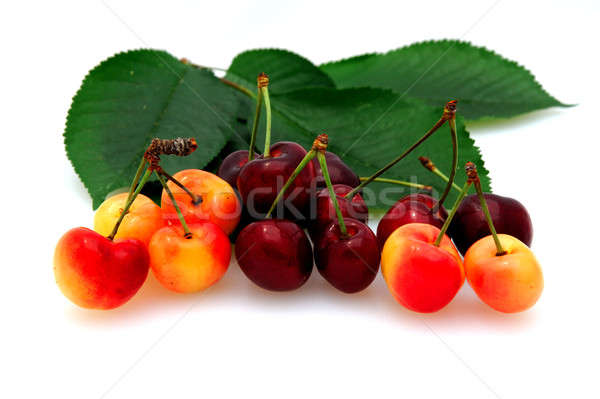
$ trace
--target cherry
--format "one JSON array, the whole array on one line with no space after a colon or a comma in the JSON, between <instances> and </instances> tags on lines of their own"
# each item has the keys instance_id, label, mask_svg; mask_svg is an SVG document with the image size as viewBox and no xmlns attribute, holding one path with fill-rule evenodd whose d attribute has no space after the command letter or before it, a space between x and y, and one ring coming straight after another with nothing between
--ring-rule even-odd
<instances>
[{"instance_id":1,"label":"cherry","mask_svg":"<svg viewBox=\"0 0 600 399\"><path fill-rule=\"evenodd\" d=\"M331 152L327 151L325 155L330 176L333 185L339 184L349 186L353 188L360 184L360 178L354 173L350 167L345 164L339 156ZM313 166L315 170L316 184L316 189L321 189L326 187L321 168L317 159L313 159Z\"/></svg>"},{"instance_id":2,"label":"cherry","mask_svg":"<svg viewBox=\"0 0 600 399\"><path fill-rule=\"evenodd\" d=\"M304 231L293 221L278 219L270 219L252 223L247 226L239 233L235 246L235 254L240 268L249 279L262 288L272 291L289 291L297 289L307 281L311 273L313 265L313 257L310 243Z\"/></svg>"},{"instance_id":3,"label":"cherry","mask_svg":"<svg viewBox=\"0 0 600 399\"><path fill-rule=\"evenodd\" d=\"M388 210L379 223L377 229L377 238L382 249L387 239L398 227L411 223L426 223L441 228L447 216L447 211L442 205L435 214L431 211L436 202L434 198L425 194L410 194L400 199Z\"/></svg>"},{"instance_id":4,"label":"cherry","mask_svg":"<svg viewBox=\"0 0 600 399\"><path fill-rule=\"evenodd\" d=\"M435 312L446 306L455 296L464 283L465 275L460 255L448 237L436 227L429 224L412 223L401 226L392 233L385 243L382 253L382 273L389 289L396 300L408 309L418 312L426 313Z\"/></svg>"},{"instance_id":5,"label":"cherry","mask_svg":"<svg viewBox=\"0 0 600 399\"><path fill-rule=\"evenodd\" d=\"M173 177L167 175L170 180L167 184L185 219L190 223L208 221L215 223L227 234L232 233L240 220L241 206L239 199L231 186L221 178L211 173L196 169L188 169L177 172ZM178 215L167 191L163 189L161 200L161 207L163 211L163 217L172 224L177 222ZM163 170L162 175L167 174Z\"/></svg>"},{"instance_id":6,"label":"cherry","mask_svg":"<svg viewBox=\"0 0 600 399\"><path fill-rule=\"evenodd\" d=\"M519 201L511 198L489 193L483 193L489 209L493 222L498 233L511 235L527 245L531 245L533 234L533 227L528 211ZM460 252L464 254L473 243L488 235L490 231L477 194L473 194L466 197L458 209L455 217L450 226L449 233Z\"/></svg>"},{"instance_id":7,"label":"cherry","mask_svg":"<svg viewBox=\"0 0 600 399\"><path fill-rule=\"evenodd\" d=\"M307 151L297 143L291 142L279 142L270 147L270 151L248 162L240 171L237 184L242 199L252 217L257 217L257 213L266 213L274 201L279 191L292 174L298 165L306 155ZM306 209L310 199L310 186L315 174L313 165L309 162L293 182L290 190L286 191L284 198L289 200L294 209L288 209L294 216L299 218Z\"/></svg>"},{"instance_id":8,"label":"cherry","mask_svg":"<svg viewBox=\"0 0 600 399\"><path fill-rule=\"evenodd\" d=\"M155 232L165 225L162 215L161 208L157 205L149 198L141 194L138 194L123 219L118 232L115 236L115 239L131 238L140 240L147 245ZM110 197L103 202L97 210L94 217L94 230L104 236L108 236L111 232L116 222L119 218L125 207L128 195L127 193L122 193Z\"/></svg>"},{"instance_id":9,"label":"cherry","mask_svg":"<svg viewBox=\"0 0 600 399\"><path fill-rule=\"evenodd\" d=\"M379 268L380 254L376 236L367 225L357 220L348 218L344 220L347 231L346 235L341 233L339 222L331 222L320 234L315 243L315 263L320 274L332 285L339 290L346 293L355 293L363 290L369 286L375 278Z\"/></svg>"},{"instance_id":10,"label":"cherry","mask_svg":"<svg viewBox=\"0 0 600 399\"><path fill-rule=\"evenodd\" d=\"M356 194L350 199L345 198L345 195L352 191L352 187L346 185L338 184L332 186L343 217L355 219L365 224L368 219L368 208L360 194ZM311 234L316 235L333 221L336 221L336 210L328 189L326 188L318 192L316 199L316 217L311 226Z\"/></svg>"},{"instance_id":11,"label":"cherry","mask_svg":"<svg viewBox=\"0 0 600 399\"><path fill-rule=\"evenodd\" d=\"M237 179L240 171L243 166L248 162L249 158L249 152L246 150L238 150L229 154L222 162L218 170L217 174L220 178L224 180L232 186L237 188Z\"/></svg>"},{"instance_id":12,"label":"cherry","mask_svg":"<svg viewBox=\"0 0 600 399\"><path fill-rule=\"evenodd\" d=\"M188 224L189 234L185 234L182 225L166 226L156 232L149 243L150 265L153 273L159 282L168 289L176 292L187 293L200 291L209 287L221 279L229 265L231 252L229 239L222 230L216 224L209 222Z\"/></svg>"},{"instance_id":13,"label":"cherry","mask_svg":"<svg viewBox=\"0 0 600 399\"><path fill-rule=\"evenodd\" d=\"M127 302L139 289L147 278L149 263L149 257L145 244L136 239L127 239L114 242L94 231L83 227L79 227L70 230L62 236L56 247L54 257L54 272L57 285L65 296L78 306L93 309L112 309L120 306Z\"/></svg>"}]
</instances>

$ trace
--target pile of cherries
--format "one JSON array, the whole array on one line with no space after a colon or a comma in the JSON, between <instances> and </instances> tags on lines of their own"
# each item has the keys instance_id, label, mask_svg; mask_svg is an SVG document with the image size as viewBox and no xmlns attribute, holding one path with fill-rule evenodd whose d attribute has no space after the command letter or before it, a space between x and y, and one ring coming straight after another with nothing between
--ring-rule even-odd
<instances>
[{"instance_id":1,"label":"pile of cherries","mask_svg":"<svg viewBox=\"0 0 600 399\"><path fill-rule=\"evenodd\" d=\"M406 308L419 312L435 312L447 305L463 285L465 276L481 300L496 310L509 313L522 311L534 305L543 290L542 270L529 247L532 239L532 225L527 210L517 200L482 192L475 165L469 163L465 166L467 181L462 189L454 184L457 162L457 146L455 121L456 101L449 101L439 121L416 143L369 178L359 178L337 155L327 151L327 134L318 135L309 151L293 141L270 144L271 114L267 75L258 76L257 106L249 150L235 151L224 159L216 175L202 170L183 170L171 176L159 166L161 155L186 156L196 149L195 139L154 140L146 151L128 192L110 197L100 207L95 216L95 231L80 227L68 231L57 244L54 261L56 281L63 293L76 304L86 308L111 309L124 304L140 289L150 269L163 286L177 292L198 292L217 282L228 268L231 250L228 235L235 239L235 255L242 272L257 285L270 291L288 291L298 289L309 279L315 263L319 273L335 288L348 294L362 291L374 281L381 263L383 276L392 295ZM448 178L428 159L422 158L423 165L446 181L446 188L438 200L426 194L410 194L398 200L379 222L376 235L367 225L368 208L360 193L372 181L391 181L379 177L421 144L445 123L449 123L453 146L453 168ZM153 173L164 187L160 207L139 192ZM264 154L255 154L255 140L263 101L266 109L266 128ZM452 186L461 192L450 213L442 205ZM466 196L471 185L478 193Z\"/></svg>"}]
</instances>

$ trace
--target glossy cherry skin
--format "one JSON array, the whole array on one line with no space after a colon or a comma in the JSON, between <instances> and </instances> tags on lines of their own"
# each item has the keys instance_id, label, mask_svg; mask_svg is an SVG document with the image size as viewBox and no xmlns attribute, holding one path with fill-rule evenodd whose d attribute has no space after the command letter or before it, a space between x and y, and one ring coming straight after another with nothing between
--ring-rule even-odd
<instances>
[{"instance_id":1,"label":"glossy cherry skin","mask_svg":"<svg viewBox=\"0 0 600 399\"><path fill-rule=\"evenodd\" d=\"M235 246L235 253L240 268L249 279L262 288L272 291L289 291L297 289L307 281L312 271L313 265L312 249L309 241L303 230L295 223L288 220L278 219L270 219L252 223L242 230L238 236Z\"/></svg>"},{"instance_id":2,"label":"glossy cherry skin","mask_svg":"<svg viewBox=\"0 0 600 399\"><path fill-rule=\"evenodd\" d=\"M305 149L297 143L289 142L279 142L271 146L269 158L265 158L260 155L242 167L238 176L237 185L241 197L251 216L256 217L268 211L280 190L307 153ZM306 211L310 198L310 186L315 174L313 165L310 161L303 170L296 178L284 195L284 200L289 200L294 209L290 210L296 217L301 218L301 214Z\"/></svg>"},{"instance_id":3,"label":"glossy cherry skin","mask_svg":"<svg viewBox=\"0 0 600 399\"><path fill-rule=\"evenodd\" d=\"M434 245L440 230L436 227L429 224L411 223L402 226L395 230L385 243L382 253L382 273L390 291L398 302L409 309L417 312L426 313L436 312L446 306L455 296L464 283L465 275L461 257L448 236L444 235L439 247Z\"/></svg>"},{"instance_id":4,"label":"glossy cherry skin","mask_svg":"<svg viewBox=\"0 0 600 399\"><path fill-rule=\"evenodd\" d=\"M519 201L511 198L489 193L483 193L497 233L511 235L527 245L531 245L533 234L533 227L528 211ZM466 196L459 207L450 225L449 233L461 253L465 254L471 245L480 239L489 235L490 231L477 194Z\"/></svg>"},{"instance_id":5,"label":"glossy cherry skin","mask_svg":"<svg viewBox=\"0 0 600 399\"><path fill-rule=\"evenodd\" d=\"M523 243L516 238L505 234L499 234L498 237L506 253L505 255L496 256L497 250L492 236L484 237L472 245L465 255L464 262L465 271L469 283L480 299L495 310L506 313L514 313L526 310L533 306L541 295L544 285L542 270L532 251Z\"/></svg>"},{"instance_id":6,"label":"glossy cherry skin","mask_svg":"<svg viewBox=\"0 0 600 399\"><path fill-rule=\"evenodd\" d=\"M188 224L192 235L189 239L184 236L184 231L181 225L166 226L156 232L149 243L150 265L153 273L159 282L169 290L181 293L188 293L202 291L219 281L227 270L230 262L231 250L229 239L217 225L211 222L198 222Z\"/></svg>"},{"instance_id":7,"label":"glossy cherry skin","mask_svg":"<svg viewBox=\"0 0 600 399\"><path fill-rule=\"evenodd\" d=\"M222 179L226 181L233 187L237 187L237 179L240 171L243 166L248 162L248 158L249 154L248 150L238 150L229 154L222 162L218 170L217 175Z\"/></svg>"},{"instance_id":8,"label":"glossy cherry skin","mask_svg":"<svg viewBox=\"0 0 600 399\"><path fill-rule=\"evenodd\" d=\"M380 221L377 228L377 236L379 243L382 249L388 237L399 227L411 223L426 223L441 228L447 216L447 212L444 207L440 207L437 213L433 214L431 209L437 201L433 197L423 194L411 194L400 199L389 209Z\"/></svg>"},{"instance_id":9,"label":"glossy cherry skin","mask_svg":"<svg viewBox=\"0 0 600 399\"><path fill-rule=\"evenodd\" d=\"M147 278L149 267L149 256L145 244L136 239L128 239L112 241L92 230L82 227L70 229L62 236L56 247L54 257L54 272L57 285L65 296L78 306L91 309L112 309L120 306L127 302L139 289Z\"/></svg>"},{"instance_id":10,"label":"glossy cherry skin","mask_svg":"<svg viewBox=\"0 0 600 399\"><path fill-rule=\"evenodd\" d=\"M339 156L331 152L327 151L325 154L328 170L332 184L343 184L354 188L360 184L360 180L353 170L343 162ZM321 189L326 187L318 159L316 158L312 160L315 171L316 185L316 189Z\"/></svg>"},{"instance_id":11,"label":"glossy cherry skin","mask_svg":"<svg viewBox=\"0 0 600 399\"><path fill-rule=\"evenodd\" d=\"M369 286L375 278L379 269L380 255L378 243L375 235L367 225L353 219L344 219L349 237L343 237L337 222L330 223L320 234L315 244L315 263L320 274L333 286L344 293L355 293L363 290Z\"/></svg>"},{"instance_id":12,"label":"glossy cherry skin","mask_svg":"<svg viewBox=\"0 0 600 399\"><path fill-rule=\"evenodd\" d=\"M350 201L343 197L352 190L352 187L345 185L337 184L332 187L336 194L341 213L344 218L350 218L355 219L365 224L368 219L368 208L361 195L357 193ZM327 188L318 192L316 199L316 216L310 228L312 238L331 223L338 220L334 205Z\"/></svg>"}]
</instances>

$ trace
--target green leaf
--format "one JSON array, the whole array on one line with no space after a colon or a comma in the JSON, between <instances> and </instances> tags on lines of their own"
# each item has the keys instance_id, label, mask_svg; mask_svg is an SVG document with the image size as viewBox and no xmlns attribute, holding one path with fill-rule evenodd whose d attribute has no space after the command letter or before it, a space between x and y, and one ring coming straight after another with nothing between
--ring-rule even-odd
<instances>
[{"instance_id":1,"label":"green leaf","mask_svg":"<svg viewBox=\"0 0 600 399\"><path fill-rule=\"evenodd\" d=\"M247 113L245 101L240 100L238 93L226 87L210 72L184 64L166 52L153 50L137 50L118 54L101 63L88 74L74 98L68 116L64 137L67 154L79 176L92 197L94 208L98 207L108 194L115 189L129 185L145 149L153 137L167 138L184 137L195 137L199 144L197 151L187 157L164 156L162 166L174 172L186 168L201 168L210 162L233 137L244 142L248 129L236 121L236 115Z\"/></svg>"},{"instance_id":2,"label":"green leaf","mask_svg":"<svg viewBox=\"0 0 600 399\"><path fill-rule=\"evenodd\" d=\"M484 117L508 117L539 109L555 106L566 106L545 91L530 72L518 64L482 47L477 47L466 42L453 40L419 42L384 54L368 54L321 65L321 69L334 80L338 88L361 87L367 86L391 89L401 98L413 97L421 99L431 105L437 106L451 99L457 99L459 103L459 113L468 119L478 119Z\"/></svg>"},{"instance_id":3,"label":"green leaf","mask_svg":"<svg viewBox=\"0 0 600 399\"><path fill-rule=\"evenodd\" d=\"M275 49L259 49L243 52L235 57L227 72L225 78L241 85L256 94L257 86L256 80L259 73L264 72L268 74L270 79L269 90L270 94L276 94L312 87L327 87L334 88L335 86L331 78L308 60L294 53L285 50Z\"/></svg>"},{"instance_id":4,"label":"green leaf","mask_svg":"<svg viewBox=\"0 0 600 399\"><path fill-rule=\"evenodd\" d=\"M389 90L368 88L339 90L322 88L318 89L306 89L272 96L273 118L272 141L287 140L296 141L308 149L319 132L329 134L329 150L339 155L359 176L368 176L388 163L420 138L442 116L443 106L431 107L418 100L397 100L397 95ZM441 170L448 174L452 165L451 141L449 127L445 125L410 155L387 172L386 177L433 185L439 196L446 184L420 165L418 156L423 155L431 158ZM465 128L463 117L458 117L457 122L459 145L459 170L457 174L457 184L462 185L466 179L462 169L467 160L477 164L484 190L490 192L490 180L479 150ZM365 199L372 210L389 208L398 198L412 191L405 187L372 182L365 191ZM456 191L451 191L447 204L451 206L456 196ZM262 144L264 127L260 126L258 143Z\"/></svg>"}]
</instances>

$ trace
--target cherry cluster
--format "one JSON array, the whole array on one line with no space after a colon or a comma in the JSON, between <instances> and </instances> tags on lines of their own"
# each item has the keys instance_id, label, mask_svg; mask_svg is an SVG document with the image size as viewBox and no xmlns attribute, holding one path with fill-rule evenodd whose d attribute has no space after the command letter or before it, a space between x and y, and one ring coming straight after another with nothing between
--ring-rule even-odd
<instances>
[{"instance_id":1,"label":"cherry cluster","mask_svg":"<svg viewBox=\"0 0 600 399\"><path fill-rule=\"evenodd\" d=\"M230 262L231 250L228 235L235 241L235 255L242 272L258 286L271 291L290 291L301 287L309 278L315 264L319 273L335 288L345 293L361 292L373 282L381 266L383 276L392 295L409 310L434 313L450 303L464 283L465 276L481 300L496 310L509 313L523 311L534 305L544 288L540 266L529 248L532 238L532 224L527 210L517 200L483 192L475 165L469 162L465 167L467 181L461 189L454 182L459 157L455 122L456 101L448 102L439 121L414 144L370 177L360 178L334 153L327 151L329 136L320 133L308 151L297 143L284 141L271 144L271 113L267 74L259 74L257 81L257 105L249 149L232 152L224 159L216 175L197 169L182 170L172 176L160 167L161 155L187 156L196 149L195 139L154 140L146 151L128 192L110 197L98 209L94 222L95 231L81 227L70 230L58 242L54 260L56 280L63 293L76 304L86 308L111 309L124 304L140 289L150 269L163 286L177 292L197 292L211 286L223 276ZM367 226L368 208L361 194L366 186L374 181L416 186L427 191L427 186L379 177L408 155L446 123L451 127L453 167L447 177L429 159L421 157L422 165L447 182L439 200L423 193L407 195L393 204L379 223L376 234ZM164 187L160 207L139 192L153 173ZM266 112L264 153L256 154L255 143L263 102ZM452 188L460 192L450 213L442 206ZM475 186L476 194L466 196L471 186Z\"/></svg>"}]
</instances>

